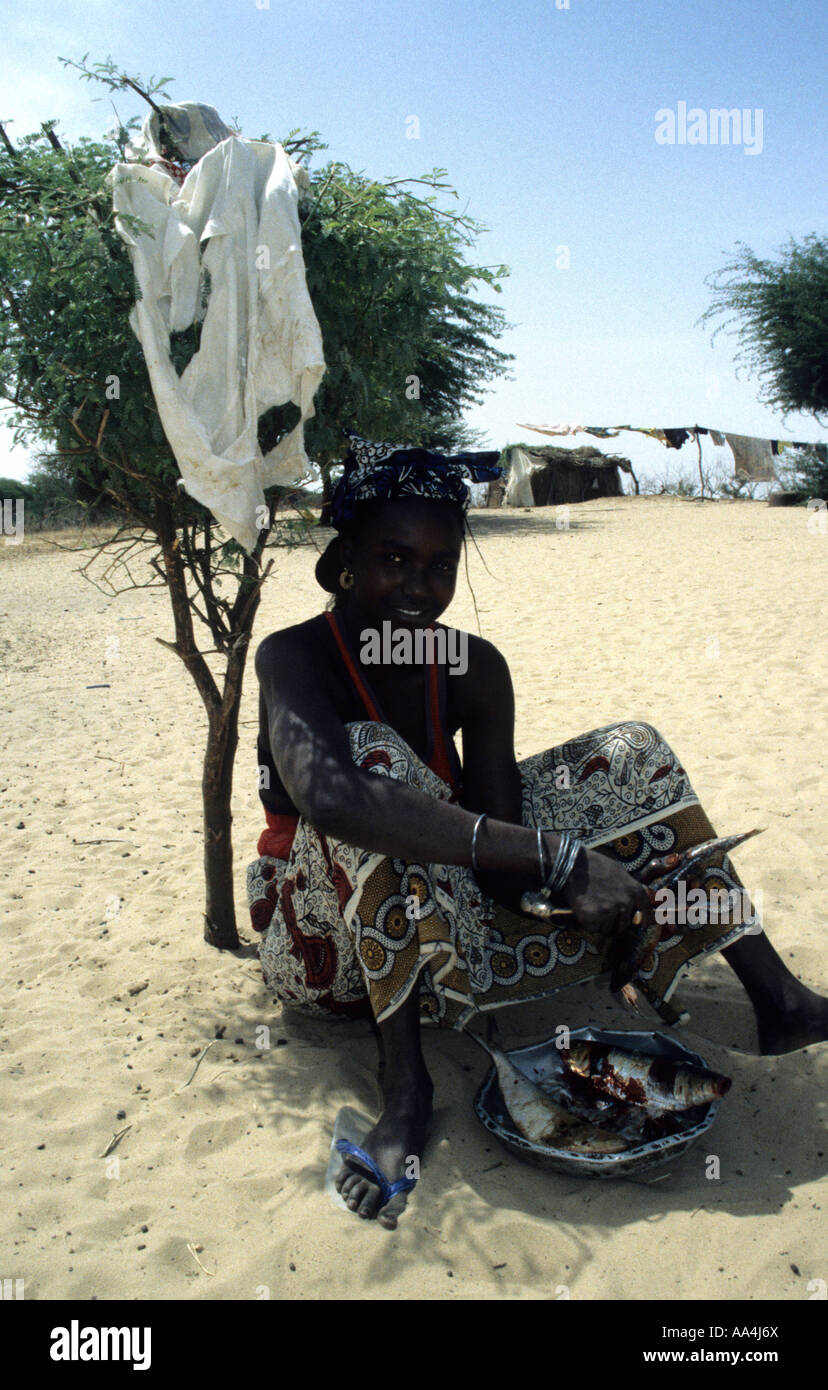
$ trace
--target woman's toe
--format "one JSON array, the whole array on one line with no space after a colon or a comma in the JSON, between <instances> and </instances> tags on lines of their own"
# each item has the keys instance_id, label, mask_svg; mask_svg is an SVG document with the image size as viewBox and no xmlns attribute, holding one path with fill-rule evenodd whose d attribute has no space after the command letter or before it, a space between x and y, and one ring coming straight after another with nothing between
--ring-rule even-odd
<instances>
[{"instance_id":1,"label":"woman's toe","mask_svg":"<svg viewBox=\"0 0 828 1390\"><path fill-rule=\"evenodd\" d=\"M351 1169L347 1169L340 1175L336 1185L341 1196L345 1198L356 1177Z\"/></svg>"},{"instance_id":2,"label":"woman's toe","mask_svg":"<svg viewBox=\"0 0 828 1390\"><path fill-rule=\"evenodd\" d=\"M376 1216L381 1202L381 1194L379 1188L373 1185L369 1185L358 1207L358 1214L364 1218L372 1218Z\"/></svg>"},{"instance_id":3,"label":"woman's toe","mask_svg":"<svg viewBox=\"0 0 828 1390\"><path fill-rule=\"evenodd\" d=\"M407 1206L408 1194L402 1192L396 1194L382 1209L378 1215L378 1222L387 1229L396 1229L398 1217Z\"/></svg>"},{"instance_id":4,"label":"woman's toe","mask_svg":"<svg viewBox=\"0 0 828 1390\"><path fill-rule=\"evenodd\" d=\"M348 1207L354 1212L358 1209L365 1195L370 1189L369 1184L362 1178L358 1178L350 1188L346 1199Z\"/></svg>"}]
</instances>

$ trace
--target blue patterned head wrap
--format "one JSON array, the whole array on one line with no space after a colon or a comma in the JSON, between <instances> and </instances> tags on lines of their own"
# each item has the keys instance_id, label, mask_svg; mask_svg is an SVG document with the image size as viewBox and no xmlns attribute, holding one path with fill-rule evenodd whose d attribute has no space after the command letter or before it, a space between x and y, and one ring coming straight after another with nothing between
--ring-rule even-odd
<instances>
[{"instance_id":1,"label":"blue patterned head wrap","mask_svg":"<svg viewBox=\"0 0 828 1390\"><path fill-rule=\"evenodd\" d=\"M422 497L452 503L466 512L471 502L467 479L473 482L489 481L499 476L503 470L497 466L498 452L466 452L449 456L419 447L369 442L349 432L350 447L345 463L345 471L336 488L331 505L331 525L338 531L351 520L357 505L368 500L395 500L406 497Z\"/></svg>"}]
</instances>

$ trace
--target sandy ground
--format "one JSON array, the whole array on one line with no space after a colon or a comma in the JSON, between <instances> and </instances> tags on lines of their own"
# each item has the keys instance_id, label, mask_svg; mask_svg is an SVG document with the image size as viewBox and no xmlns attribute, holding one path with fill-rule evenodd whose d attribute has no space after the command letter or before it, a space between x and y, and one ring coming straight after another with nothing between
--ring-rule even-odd
<instances>
[{"instance_id":1,"label":"sandy ground","mask_svg":"<svg viewBox=\"0 0 828 1390\"><path fill-rule=\"evenodd\" d=\"M486 1067L473 1043L451 1033L427 1032L424 1050L436 1084L434 1134L411 1206L394 1234L333 1208L322 1188L333 1122L341 1105L376 1106L375 1044L365 1024L297 1020L272 1003L261 981L244 896L244 872L262 824L255 786L255 676L247 680L235 793L236 901L245 947L221 954L203 944L199 765L206 719L185 670L153 638L172 636L165 592L146 588L110 600L76 573L79 560L27 536L22 546L0 545L3 830L0 863L4 904L0 1120L4 1155L0 1275L24 1280L27 1299L488 1298L813 1299L828 1271L819 1180L826 1166L823 1120L828 1044L778 1059L758 1058L750 1005L720 958L701 963L677 991L692 1018L680 1036L735 1082L706 1141L661 1171L618 1183L591 1183L532 1170L501 1148L476 1121L470 1103ZM572 507L570 530L556 530L554 511L472 513L488 574L473 549L468 559L483 631L507 655L516 685L518 757L621 717L652 721L680 753L707 810L721 833L767 826L735 859L748 887L763 889L766 928L793 971L813 985L827 989L824 777L828 676L823 610L828 578L828 536L809 532L804 512L754 504L623 498ZM500 1018L513 1042L549 1035L557 1022L635 1025L602 989L590 984ZM256 638L322 609L310 550L279 551L258 619ZM470 592L462 577L447 622L476 631ZM195 1056L220 1032L189 1087ZM256 1029L270 1027L272 1048L258 1051ZM131 1126L108 1159L103 1150L124 1125ZM707 1178L708 1154L719 1158L720 1178Z\"/></svg>"}]
</instances>

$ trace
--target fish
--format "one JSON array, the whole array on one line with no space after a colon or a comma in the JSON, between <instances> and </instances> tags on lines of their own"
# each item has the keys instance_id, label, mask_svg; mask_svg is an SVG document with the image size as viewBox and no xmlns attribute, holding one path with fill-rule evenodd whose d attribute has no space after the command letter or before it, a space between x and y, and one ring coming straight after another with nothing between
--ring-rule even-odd
<instances>
[{"instance_id":1,"label":"fish","mask_svg":"<svg viewBox=\"0 0 828 1390\"><path fill-rule=\"evenodd\" d=\"M579 1040L560 1050L568 1068L577 1076L588 1081L595 1091L615 1099L661 1112L677 1112L720 1099L730 1088L732 1079L721 1074L709 1072L688 1064L632 1053L590 1041Z\"/></svg>"},{"instance_id":2,"label":"fish","mask_svg":"<svg viewBox=\"0 0 828 1390\"><path fill-rule=\"evenodd\" d=\"M648 952L661 936L661 928L650 914L636 912L628 929L613 936L610 964L611 969L610 990L616 993L635 977ZM671 888L682 879L691 878L714 857L728 853L755 835L763 833L760 828L741 834L712 838L669 857L674 861L671 869L646 884L647 894L652 905L659 889ZM539 890L524 892L519 905L522 912L545 920L560 919L562 928L573 922L575 915L571 909L553 904L545 886Z\"/></svg>"},{"instance_id":3,"label":"fish","mask_svg":"<svg viewBox=\"0 0 828 1390\"><path fill-rule=\"evenodd\" d=\"M688 875L688 870L695 870L705 866L710 859L720 854L728 854L735 848L756 835L764 833L763 829L756 828L751 831L729 836L713 838L690 847L676 856L678 861L670 871L653 880L647 885L650 890L671 886Z\"/></svg>"},{"instance_id":4,"label":"fish","mask_svg":"<svg viewBox=\"0 0 828 1390\"><path fill-rule=\"evenodd\" d=\"M638 911L633 917L629 929L615 936L613 943L610 990L616 992L634 977L651 948L658 942L662 932L658 922ZM659 890L671 889L682 879L692 880L714 857L726 854L755 835L763 833L760 828L739 834L712 838L668 857L673 863L669 870L646 884L647 894L652 905Z\"/></svg>"},{"instance_id":5,"label":"fish","mask_svg":"<svg viewBox=\"0 0 828 1390\"><path fill-rule=\"evenodd\" d=\"M606 1131L558 1105L515 1067L501 1050L485 1042L478 1034L468 1033L490 1056L494 1064L503 1101L516 1129L526 1139L536 1145L566 1150L578 1154L605 1154L622 1152L630 1146L621 1136Z\"/></svg>"}]
</instances>

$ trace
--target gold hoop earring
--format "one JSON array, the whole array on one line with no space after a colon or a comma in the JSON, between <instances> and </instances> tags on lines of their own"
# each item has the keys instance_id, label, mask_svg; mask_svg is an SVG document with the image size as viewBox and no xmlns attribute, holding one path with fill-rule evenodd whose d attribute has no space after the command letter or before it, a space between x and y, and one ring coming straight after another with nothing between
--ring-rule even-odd
<instances>
[{"instance_id":1,"label":"gold hoop earring","mask_svg":"<svg viewBox=\"0 0 828 1390\"><path fill-rule=\"evenodd\" d=\"M353 586L354 580L353 574L346 568L342 570L339 576L339 583L340 587L347 590Z\"/></svg>"}]
</instances>

